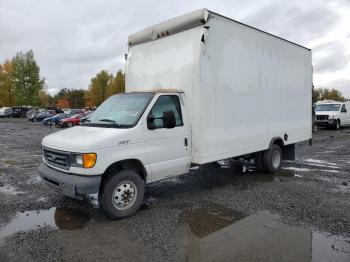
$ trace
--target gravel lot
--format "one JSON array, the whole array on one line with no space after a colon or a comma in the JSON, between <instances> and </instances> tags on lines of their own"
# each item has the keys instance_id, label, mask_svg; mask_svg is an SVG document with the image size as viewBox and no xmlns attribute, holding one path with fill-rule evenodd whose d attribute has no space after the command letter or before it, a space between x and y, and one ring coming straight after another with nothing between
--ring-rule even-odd
<instances>
[{"instance_id":1,"label":"gravel lot","mask_svg":"<svg viewBox=\"0 0 350 262\"><path fill-rule=\"evenodd\" d=\"M51 190L38 177L36 169L41 164L40 143L44 136L60 129L43 126L39 123L30 123L24 119L0 119L0 261L173 261L346 261L350 261L350 128L339 130L321 130L314 135L312 147L303 142L297 146L297 158L295 162L286 162L280 173L275 175L257 174L248 162L242 167L231 161L221 161L219 166L207 166L196 172L147 186L145 201L139 213L131 218L112 222L98 209L96 196L88 196L82 201L67 198Z\"/></svg>"}]
</instances>

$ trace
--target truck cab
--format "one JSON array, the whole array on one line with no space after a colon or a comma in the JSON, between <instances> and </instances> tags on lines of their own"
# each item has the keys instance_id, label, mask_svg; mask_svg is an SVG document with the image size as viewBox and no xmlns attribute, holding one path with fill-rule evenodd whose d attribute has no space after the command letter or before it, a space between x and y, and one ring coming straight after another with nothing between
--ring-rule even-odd
<instances>
[{"instance_id":1,"label":"truck cab","mask_svg":"<svg viewBox=\"0 0 350 262\"><path fill-rule=\"evenodd\" d=\"M316 125L326 127L331 127L337 130L346 125L350 125L350 112L347 111L350 109L350 102L343 102L327 100L325 101L318 101L315 108L316 114Z\"/></svg>"},{"instance_id":2,"label":"truck cab","mask_svg":"<svg viewBox=\"0 0 350 262\"><path fill-rule=\"evenodd\" d=\"M115 95L106 100L82 125L46 136L42 142L43 163L39 168L39 174L46 183L68 196L79 198L87 194L99 193L99 199L105 199L101 207L113 218L123 217L133 213L141 205L144 191L144 184L187 173L191 163L190 128L184 93L175 91L154 91L152 92L135 92ZM113 176L116 172L124 174L128 181L120 181L124 176ZM135 206L132 210L128 209L131 205ZM109 180L113 180L112 184Z\"/></svg>"}]
</instances>

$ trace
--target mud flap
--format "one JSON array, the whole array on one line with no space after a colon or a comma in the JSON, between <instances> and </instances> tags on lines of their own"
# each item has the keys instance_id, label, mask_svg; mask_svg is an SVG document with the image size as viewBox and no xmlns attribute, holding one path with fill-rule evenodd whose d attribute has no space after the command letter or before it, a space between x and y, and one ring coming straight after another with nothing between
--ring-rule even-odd
<instances>
[{"instance_id":1,"label":"mud flap","mask_svg":"<svg viewBox=\"0 0 350 262\"><path fill-rule=\"evenodd\" d=\"M283 151L282 155L283 153L283 160L295 160L295 144L292 144L284 146L282 150Z\"/></svg>"}]
</instances>

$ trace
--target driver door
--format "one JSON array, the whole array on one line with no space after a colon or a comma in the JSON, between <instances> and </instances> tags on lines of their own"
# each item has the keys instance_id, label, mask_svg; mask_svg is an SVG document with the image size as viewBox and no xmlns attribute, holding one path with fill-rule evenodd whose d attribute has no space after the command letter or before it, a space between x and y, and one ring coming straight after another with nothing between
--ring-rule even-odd
<instances>
[{"instance_id":1,"label":"driver door","mask_svg":"<svg viewBox=\"0 0 350 262\"><path fill-rule=\"evenodd\" d=\"M350 112L347 111L350 109L346 108L346 105L344 104L342 104L341 111L341 120L343 124L348 125L350 124Z\"/></svg>"},{"instance_id":2,"label":"driver door","mask_svg":"<svg viewBox=\"0 0 350 262\"><path fill-rule=\"evenodd\" d=\"M187 173L191 160L191 150L189 138L189 132L188 123L184 122L184 118L182 112L183 106L182 106L178 95L160 95L148 114L147 118L148 120L151 114L155 118L152 123L152 129L149 122L144 127L145 146L147 147L148 157L152 172L149 182L155 181L182 174ZM174 128L164 128L162 117L164 111L173 111L175 115L176 125Z\"/></svg>"}]
</instances>

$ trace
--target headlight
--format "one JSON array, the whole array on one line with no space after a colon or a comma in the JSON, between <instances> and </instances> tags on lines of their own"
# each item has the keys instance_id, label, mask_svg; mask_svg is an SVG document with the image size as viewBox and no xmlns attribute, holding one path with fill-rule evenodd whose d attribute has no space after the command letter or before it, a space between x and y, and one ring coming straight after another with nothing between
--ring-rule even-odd
<instances>
[{"instance_id":1,"label":"headlight","mask_svg":"<svg viewBox=\"0 0 350 262\"><path fill-rule=\"evenodd\" d=\"M330 119L334 119L334 115L331 115L327 118Z\"/></svg>"},{"instance_id":2,"label":"headlight","mask_svg":"<svg viewBox=\"0 0 350 262\"><path fill-rule=\"evenodd\" d=\"M85 153L81 154L73 154L71 160L72 167L73 166L83 167L86 168L90 168L94 167L96 163L97 157L96 153Z\"/></svg>"}]
</instances>

